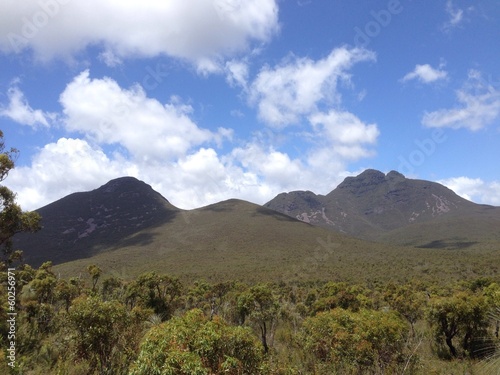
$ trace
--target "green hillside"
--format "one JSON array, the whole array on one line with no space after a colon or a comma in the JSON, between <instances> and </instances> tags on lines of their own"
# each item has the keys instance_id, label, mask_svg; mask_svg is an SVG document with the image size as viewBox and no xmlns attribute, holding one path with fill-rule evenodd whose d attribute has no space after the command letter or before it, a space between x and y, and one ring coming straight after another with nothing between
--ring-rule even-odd
<instances>
[{"instance_id":1,"label":"green hillside","mask_svg":"<svg viewBox=\"0 0 500 375\"><path fill-rule=\"evenodd\" d=\"M195 210L177 214L173 220L160 226L141 231L90 258L77 260L60 265L55 268L64 275L73 275L83 271L90 264L98 264L104 271L126 279L135 277L143 272L154 271L176 275L185 280L205 279L213 281L220 281L237 279L249 282L272 281L339 280L357 282L369 282L420 278L437 281L473 278L481 276L498 276L498 270L494 260L500 256L500 247L495 243L482 244L450 251L423 248L403 247L355 239L298 221L263 207L239 200L230 200Z\"/></svg>"},{"instance_id":2,"label":"green hillside","mask_svg":"<svg viewBox=\"0 0 500 375\"><path fill-rule=\"evenodd\" d=\"M62 275L86 274L85 269L90 264L98 264L104 272L128 279L147 271L154 271L176 275L186 280L205 279L216 281L237 279L249 282L272 281L341 280L354 282L423 279L437 282L486 276L498 277L497 265L500 253L496 209L490 208L490 217L484 215L485 208L463 200L470 210L468 216L460 216L459 211L391 230L379 231L380 242L358 239L318 225L313 225L268 208L247 202L233 199L193 210L181 210L175 207L148 185L133 178L119 178L92 191L73 194L38 210L43 218L43 229L35 234L25 234L16 238L16 245L24 250L27 263L37 266L51 260ZM348 179L345 191L354 188L366 204L370 200L367 191L373 191L365 176L364 180ZM314 205L314 193L308 192L301 195L304 202ZM384 176L370 171L369 178ZM412 196L418 196L418 189L412 188ZM477 220L470 220L474 213Z\"/></svg>"}]
</instances>

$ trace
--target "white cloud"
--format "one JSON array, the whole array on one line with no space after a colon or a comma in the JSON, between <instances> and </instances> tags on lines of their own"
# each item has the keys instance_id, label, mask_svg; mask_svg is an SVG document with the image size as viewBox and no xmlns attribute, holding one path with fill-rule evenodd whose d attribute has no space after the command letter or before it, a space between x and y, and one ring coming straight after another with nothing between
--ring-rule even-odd
<instances>
[{"instance_id":1,"label":"white cloud","mask_svg":"<svg viewBox=\"0 0 500 375\"><path fill-rule=\"evenodd\" d=\"M477 203L494 205L495 206L500 206L500 181L486 182L479 178L461 177L451 178L439 181L438 182L446 186L462 197Z\"/></svg>"},{"instance_id":2,"label":"white cloud","mask_svg":"<svg viewBox=\"0 0 500 375\"><path fill-rule=\"evenodd\" d=\"M231 86L239 86L246 90L247 86L249 72L247 63L243 61L231 60L226 63L226 70L227 72L226 79Z\"/></svg>"},{"instance_id":3,"label":"white cloud","mask_svg":"<svg viewBox=\"0 0 500 375\"><path fill-rule=\"evenodd\" d=\"M309 162L316 164L314 158L327 162L325 159L327 154L328 157L342 162L359 160L361 158L373 156L374 152L366 146L375 144L380 133L376 124L365 124L357 117L352 113L341 111L331 110L327 113L317 113L312 115L309 119L314 131L313 137L318 145L309 155Z\"/></svg>"},{"instance_id":4,"label":"white cloud","mask_svg":"<svg viewBox=\"0 0 500 375\"><path fill-rule=\"evenodd\" d=\"M44 61L57 57L71 58L77 53L89 46L98 46L103 52L101 56L105 62L112 65L127 57L149 57L163 54L192 61L204 71L209 67L209 61L215 64L219 59L247 49L252 40L258 43L267 42L278 30L278 7L275 0L198 0L195 7L191 2L180 0L159 1L155 0L131 1L108 1L92 0L84 1L50 0L41 1L31 0L18 1L6 0L8 4L0 14L0 51L7 53L17 53L26 49L33 50L37 58Z\"/></svg>"},{"instance_id":5,"label":"white cloud","mask_svg":"<svg viewBox=\"0 0 500 375\"><path fill-rule=\"evenodd\" d=\"M450 30L459 26L464 20L464 10L459 8L455 7L452 0L448 0L446 4L446 8L445 10L448 17L448 19L443 25L443 29L445 32L449 32Z\"/></svg>"},{"instance_id":6,"label":"white cloud","mask_svg":"<svg viewBox=\"0 0 500 375\"><path fill-rule=\"evenodd\" d=\"M448 0L446 4L446 13L448 14L449 18L449 19L445 25L445 27L451 28L456 26L462 22L464 14L464 12L462 9L456 8L453 4L452 0Z\"/></svg>"},{"instance_id":7,"label":"white cloud","mask_svg":"<svg viewBox=\"0 0 500 375\"><path fill-rule=\"evenodd\" d=\"M266 67L262 69L250 87L250 101L257 105L260 118L271 126L282 127L299 122L302 116L306 116L316 111L319 102L327 102L331 104L338 104L340 97L337 88L338 80L349 80L348 70L357 62L375 60L375 54L367 50L358 48L350 49L343 47L335 49L325 58L315 61L308 58L301 58L291 57L274 68Z\"/></svg>"},{"instance_id":8,"label":"white cloud","mask_svg":"<svg viewBox=\"0 0 500 375\"><path fill-rule=\"evenodd\" d=\"M237 198L262 204L284 191L300 190L305 189L325 194L332 190L349 173L345 171L346 161L333 147L313 147L303 160L296 158L258 142L252 142L234 149L226 155L219 155L214 149L202 147L175 160L158 163L151 163L116 151L105 153L101 147L81 139L61 138L57 142L46 145L34 156L31 165L18 167L12 171L5 183L10 188L18 194L18 201L24 209L36 209L74 192L92 190L106 183L111 179L123 176L133 176L151 185L173 204L181 208L195 208L231 198ZM353 146L349 146L351 155Z\"/></svg>"},{"instance_id":9,"label":"white cloud","mask_svg":"<svg viewBox=\"0 0 500 375\"><path fill-rule=\"evenodd\" d=\"M450 109L442 109L435 111L425 113L421 123L428 127L449 127L454 129L465 128L474 131L484 128L492 123L500 117L500 91L483 80L479 72L471 69L467 83L455 93L460 106Z\"/></svg>"},{"instance_id":10,"label":"white cloud","mask_svg":"<svg viewBox=\"0 0 500 375\"><path fill-rule=\"evenodd\" d=\"M434 82L438 80L445 79L447 78L447 72L443 70L439 69L433 69L428 63L423 65L416 65L415 69L411 72L405 75L401 80L402 82L406 82L410 80L417 79L424 83L430 83Z\"/></svg>"},{"instance_id":11,"label":"white cloud","mask_svg":"<svg viewBox=\"0 0 500 375\"><path fill-rule=\"evenodd\" d=\"M297 159L293 160L285 153L277 151L272 148L267 148L257 143L251 143L242 148L237 148L233 150L231 155L233 163L240 162L244 169L250 171L267 184L271 186L275 186L274 191L281 191L292 186L296 186L303 173L306 172L303 164Z\"/></svg>"},{"instance_id":12,"label":"white cloud","mask_svg":"<svg viewBox=\"0 0 500 375\"><path fill-rule=\"evenodd\" d=\"M351 113L332 110L327 113L318 113L311 116L310 121L313 126L317 128L321 128L321 132L327 136L332 141L337 144L341 144L350 145L362 143L374 144L379 134L376 124L364 124L361 120Z\"/></svg>"},{"instance_id":13,"label":"white cloud","mask_svg":"<svg viewBox=\"0 0 500 375\"><path fill-rule=\"evenodd\" d=\"M455 28L459 27L469 20L467 16L472 14L476 10L474 6L470 6L465 9L462 9L455 6L452 0L447 0L445 10L448 20L442 24L442 30L447 33L451 32Z\"/></svg>"},{"instance_id":14,"label":"white cloud","mask_svg":"<svg viewBox=\"0 0 500 375\"><path fill-rule=\"evenodd\" d=\"M6 184L18 194L18 201L24 209L34 209L74 192L91 190L111 179L125 175L134 175L134 170L130 164L110 160L100 148L92 148L85 140L62 138L55 143L48 144L42 148L38 154L33 158L31 166L16 167L9 175Z\"/></svg>"},{"instance_id":15,"label":"white cloud","mask_svg":"<svg viewBox=\"0 0 500 375\"><path fill-rule=\"evenodd\" d=\"M40 125L48 128L52 122L56 120L56 113L48 113L39 109L35 110L30 106L23 93L18 87L14 86L9 88L7 93L9 100L9 104L6 106L0 105L0 115L8 118L20 124L35 127Z\"/></svg>"},{"instance_id":16,"label":"white cloud","mask_svg":"<svg viewBox=\"0 0 500 375\"><path fill-rule=\"evenodd\" d=\"M35 209L76 191L92 190L114 178L127 175L136 177L151 185L173 204L181 208L195 208L233 197L262 204L284 191L304 189L326 194L334 188L346 174L347 162L372 155L368 147L376 142L378 131L376 124L366 124L349 112L332 110L323 114L316 111L309 114L312 127L302 154L293 157L289 152L276 149L284 142L266 142L265 136L256 134L254 139L222 154L209 146L232 140L234 130L222 128L212 131L201 128L191 119L193 109L174 96L167 105L147 96L139 85L124 89L110 78L91 79L89 71L83 71L71 81L60 96L62 112L59 116L61 125L71 138L62 138L41 148L32 160L31 165L16 168L6 181L9 187L18 193L18 200L24 209ZM288 138L287 134L281 133L277 136Z\"/></svg>"},{"instance_id":17,"label":"white cloud","mask_svg":"<svg viewBox=\"0 0 500 375\"><path fill-rule=\"evenodd\" d=\"M231 136L231 131L222 128L218 134L198 127L189 117L192 107L177 102L175 98L171 103L163 104L154 99L147 97L143 89L137 85L127 89L123 89L113 80L108 78L98 79L90 79L88 71L84 71L70 82L60 97L64 115L64 124L67 130L74 131L84 134L99 144L119 144L126 148L134 157L152 162L172 158L177 158L184 155L191 149L204 143L213 141L220 142L226 136Z\"/></svg>"},{"instance_id":18,"label":"white cloud","mask_svg":"<svg viewBox=\"0 0 500 375\"><path fill-rule=\"evenodd\" d=\"M300 162L289 159L288 155L251 144L228 155L221 156L212 148L201 148L174 161L162 163L150 163L127 157L116 152L109 156L97 145L92 146L86 140L62 138L56 142L46 145L34 157L30 166L24 166L14 169L5 182L7 186L17 193L19 203L23 209L36 209L74 192L92 190L106 183L111 179L123 176L133 176L142 180L151 185L173 204L181 208L195 208L231 198L238 198L262 204L269 200L282 191L300 188L303 184L302 176L313 176L309 172L305 173L299 168ZM311 178L308 187L323 187ZM328 179L321 179L322 184Z\"/></svg>"}]
</instances>

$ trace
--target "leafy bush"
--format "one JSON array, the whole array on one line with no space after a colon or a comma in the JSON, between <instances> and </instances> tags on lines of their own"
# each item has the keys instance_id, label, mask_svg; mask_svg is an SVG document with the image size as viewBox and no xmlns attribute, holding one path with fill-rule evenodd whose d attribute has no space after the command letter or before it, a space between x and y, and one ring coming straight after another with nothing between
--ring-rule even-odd
<instances>
[{"instance_id":1,"label":"leafy bush","mask_svg":"<svg viewBox=\"0 0 500 375\"><path fill-rule=\"evenodd\" d=\"M231 326L217 318L210 320L198 308L188 312L182 317L174 317L169 321L154 327L149 331L141 345L138 358L132 367L131 375L175 375L242 374L259 374L262 360L262 348L248 328Z\"/></svg>"},{"instance_id":2,"label":"leafy bush","mask_svg":"<svg viewBox=\"0 0 500 375\"><path fill-rule=\"evenodd\" d=\"M305 320L303 327L303 341L306 349L312 352L316 360L328 365L336 371L364 370L375 367L382 369L386 369L397 364L402 354L408 332L408 325L394 312L385 312L362 309L358 312L354 312L338 308L327 312L321 312L316 315Z\"/></svg>"}]
</instances>

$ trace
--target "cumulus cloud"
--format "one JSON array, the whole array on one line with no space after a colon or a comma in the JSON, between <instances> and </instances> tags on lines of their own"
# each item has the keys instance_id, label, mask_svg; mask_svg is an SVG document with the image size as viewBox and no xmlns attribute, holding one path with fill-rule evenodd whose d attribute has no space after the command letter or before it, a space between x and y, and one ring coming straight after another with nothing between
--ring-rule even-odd
<instances>
[{"instance_id":1,"label":"cumulus cloud","mask_svg":"<svg viewBox=\"0 0 500 375\"><path fill-rule=\"evenodd\" d=\"M121 88L116 81L108 78L96 79L91 79L87 70L75 77L67 86L60 98L64 116L63 121L67 130L84 134L100 144L120 144L137 158L151 161L155 161L182 156L194 147L210 141L218 141L232 133L227 129L221 129L218 134L198 127L189 117L192 107L177 103L175 97L171 103L163 104L155 99L147 97L145 91L137 85L127 89Z\"/></svg>"},{"instance_id":2,"label":"cumulus cloud","mask_svg":"<svg viewBox=\"0 0 500 375\"><path fill-rule=\"evenodd\" d=\"M41 149L35 156L30 166L16 167L10 174L6 182L18 195L18 201L24 209L34 209L74 192L79 191L91 190L110 179L126 175L136 175L134 168L129 164L123 161L111 160L101 149L91 147L85 140L66 138L61 138L57 142L48 144Z\"/></svg>"},{"instance_id":3,"label":"cumulus cloud","mask_svg":"<svg viewBox=\"0 0 500 375\"><path fill-rule=\"evenodd\" d=\"M39 126L49 127L53 121L55 121L57 117L55 113L51 113L45 112L39 109L33 109L29 104L22 91L17 86L9 87L7 94L9 101L8 105L0 105L0 116L6 117L20 124L34 127Z\"/></svg>"},{"instance_id":4,"label":"cumulus cloud","mask_svg":"<svg viewBox=\"0 0 500 375\"><path fill-rule=\"evenodd\" d=\"M315 132L316 139L322 143L327 143L323 147L330 150L333 158L344 160L358 160L361 158L370 156L374 153L365 146L370 145L374 145L380 133L376 124L364 124L358 117L351 113L343 111L331 110L327 113L317 113L309 117L309 120ZM324 158L324 151L319 154L319 158Z\"/></svg>"},{"instance_id":5,"label":"cumulus cloud","mask_svg":"<svg viewBox=\"0 0 500 375\"><path fill-rule=\"evenodd\" d=\"M18 193L18 201L24 209L36 209L74 192L92 190L106 183L111 179L123 176L133 176L151 185L172 203L178 207L187 209L199 207L231 198L237 198L261 204L265 203L281 192L303 189L326 194L338 185L346 174L346 159L342 158L332 147L312 147L309 153L300 158L293 158L285 152L279 151L256 140L234 149L226 154L219 154L213 148L201 147L175 160L158 163L150 163L119 152L106 152L98 145L83 139L71 138L62 138L45 146L33 157L31 165L19 167L13 170L6 181L6 185ZM349 146L351 155L353 146Z\"/></svg>"},{"instance_id":6,"label":"cumulus cloud","mask_svg":"<svg viewBox=\"0 0 500 375\"><path fill-rule=\"evenodd\" d=\"M488 204L498 206L500 206L500 181L486 182L479 178L472 178L461 176L438 181L440 183L451 189L456 193L464 198L477 203Z\"/></svg>"},{"instance_id":7,"label":"cumulus cloud","mask_svg":"<svg viewBox=\"0 0 500 375\"><path fill-rule=\"evenodd\" d=\"M322 178L320 182L314 176L318 173L311 170L303 171L301 161L291 159L288 155L255 143L250 143L225 155L219 155L214 149L202 147L173 161L153 164L130 158L117 152L108 155L97 145L92 145L84 139L62 138L56 142L46 145L34 157L30 166L22 166L13 170L6 181L7 186L17 192L19 202L24 209L36 209L74 192L92 190L106 183L111 179L123 176L133 176L151 185L173 204L181 208L190 209L232 198L238 198L262 204L271 199L280 192L306 188L328 192L340 181L332 182L330 178Z\"/></svg>"},{"instance_id":8,"label":"cumulus cloud","mask_svg":"<svg viewBox=\"0 0 500 375\"><path fill-rule=\"evenodd\" d=\"M401 80L402 82L406 82L410 80L417 79L423 83L430 83L447 78L447 72L440 69L436 69L432 68L429 64L419 65L417 64L414 70L404 76Z\"/></svg>"},{"instance_id":9,"label":"cumulus cloud","mask_svg":"<svg viewBox=\"0 0 500 375\"><path fill-rule=\"evenodd\" d=\"M214 69L219 59L247 49L251 42L266 43L278 30L278 7L275 0L198 0L195 7L191 2L179 0L162 1L146 0L139 2L129 1L125 2L92 0L84 1L50 0L41 1L31 0L22 1L6 0L8 5L4 6L0 16L0 51L7 53L18 53L26 49L31 49L37 58L44 61L57 57L70 57L90 46L97 46L102 49L102 60L111 65L119 63L122 59L132 57L151 57L163 54L191 61L204 71Z\"/></svg>"},{"instance_id":10,"label":"cumulus cloud","mask_svg":"<svg viewBox=\"0 0 500 375\"><path fill-rule=\"evenodd\" d=\"M474 131L482 129L489 125L499 118L500 114L500 91L496 88L484 81L478 71L470 70L467 82L456 94L459 105L454 108L448 109L442 109L435 111L425 113L421 123L428 127L449 127L454 129L465 128Z\"/></svg>"},{"instance_id":11,"label":"cumulus cloud","mask_svg":"<svg viewBox=\"0 0 500 375\"><path fill-rule=\"evenodd\" d=\"M83 71L70 82L60 96L62 111L58 116L61 128L69 135L41 148L33 157L31 165L16 168L6 182L18 195L20 204L26 209L35 209L73 192L94 189L112 179L127 175L136 177L151 185L172 203L181 208L195 208L233 197L263 204L281 192L306 189L325 194L332 190L346 174L348 162L372 155L369 147L375 143L379 133L376 124L366 124L349 112L332 109L324 113L317 111L309 114L310 129L299 134L279 134L283 141L266 141L271 135L257 132L249 142L236 141L237 145L220 154L212 145L232 142L233 130L224 127L214 131L202 128L192 120L193 108L174 97L166 104L147 96L145 91L138 85L124 88L111 78L91 78L89 71ZM303 153L295 156L279 148L288 137L306 137ZM263 130L274 134L269 128Z\"/></svg>"},{"instance_id":12,"label":"cumulus cloud","mask_svg":"<svg viewBox=\"0 0 500 375\"><path fill-rule=\"evenodd\" d=\"M299 122L302 116L309 115L317 110L317 105L321 102L326 102L330 104L338 104L340 97L337 86L339 80L347 80L351 77L347 72L356 62L375 60L375 53L361 48L349 49L345 47L333 49L327 57L316 61L309 58L290 57L274 68L264 67L250 86L250 101L257 105L260 118L271 126L279 128Z\"/></svg>"},{"instance_id":13,"label":"cumulus cloud","mask_svg":"<svg viewBox=\"0 0 500 375\"><path fill-rule=\"evenodd\" d=\"M261 179L270 185L274 185L280 189L284 189L288 188L296 183L305 169L300 160L297 159L293 160L285 153L277 151L272 148L266 148L262 145L254 142L243 147L237 148L232 151L231 156L234 162L240 163L245 170L251 171L256 177Z\"/></svg>"},{"instance_id":14,"label":"cumulus cloud","mask_svg":"<svg viewBox=\"0 0 500 375\"><path fill-rule=\"evenodd\" d=\"M327 113L318 113L311 116L310 121L313 126L318 127L322 127L322 132L335 143L349 144L366 143L374 144L379 134L377 127L375 124L366 125L357 117L353 114L348 112L343 112L332 110Z\"/></svg>"}]
</instances>

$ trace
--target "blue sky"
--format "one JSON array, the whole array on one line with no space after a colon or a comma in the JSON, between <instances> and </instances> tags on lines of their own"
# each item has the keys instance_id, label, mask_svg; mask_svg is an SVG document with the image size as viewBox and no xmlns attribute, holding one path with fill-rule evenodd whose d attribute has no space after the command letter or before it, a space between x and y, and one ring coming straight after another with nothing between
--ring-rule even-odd
<instances>
[{"instance_id":1,"label":"blue sky","mask_svg":"<svg viewBox=\"0 0 500 375\"><path fill-rule=\"evenodd\" d=\"M118 176L132 175L150 184L179 208L193 208L230 198L239 198L262 204L284 191L309 190L326 195L346 177L371 167L386 172L397 169L408 177L442 182L461 195L476 202L500 205L500 2L493 0L477 2L461 0L426 1L398 0L381 1L315 0L199 0L195 2L145 0L141 1L5 0L0 6L0 128L4 133L6 144L21 150L16 166L4 183L18 193L18 200L24 209L35 209L75 191L91 190Z\"/></svg>"}]
</instances>

